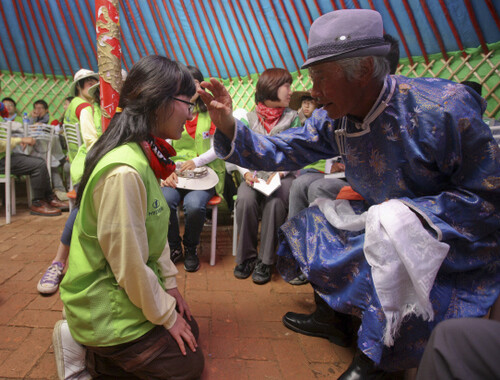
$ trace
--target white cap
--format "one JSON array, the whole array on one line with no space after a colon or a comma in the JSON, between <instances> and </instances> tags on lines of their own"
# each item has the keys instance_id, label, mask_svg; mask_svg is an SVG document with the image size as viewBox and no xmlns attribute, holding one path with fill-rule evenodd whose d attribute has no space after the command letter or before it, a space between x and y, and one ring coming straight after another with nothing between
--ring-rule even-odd
<instances>
[{"instance_id":1,"label":"white cap","mask_svg":"<svg viewBox=\"0 0 500 380\"><path fill-rule=\"evenodd\" d=\"M80 80L91 77L92 78L96 78L94 79L99 80L99 74L87 69L81 69L75 73L73 82L70 86L70 94L71 96L75 96L77 95L75 92L76 85Z\"/></svg>"}]
</instances>

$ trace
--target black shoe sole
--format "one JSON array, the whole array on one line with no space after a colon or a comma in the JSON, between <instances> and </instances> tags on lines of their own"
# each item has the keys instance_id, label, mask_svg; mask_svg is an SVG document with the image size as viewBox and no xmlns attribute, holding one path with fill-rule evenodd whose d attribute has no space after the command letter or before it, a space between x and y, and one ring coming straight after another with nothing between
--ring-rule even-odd
<instances>
[{"instance_id":1,"label":"black shoe sole","mask_svg":"<svg viewBox=\"0 0 500 380\"><path fill-rule=\"evenodd\" d=\"M233 271L234 276L239 279L246 279L252 275L254 271L257 262L256 258L253 263L249 264L245 267L249 267L247 266L250 265L251 268L250 269L247 273L240 271L236 271L236 267L240 265L237 265Z\"/></svg>"},{"instance_id":2,"label":"black shoe sole","mask_svg":"<svg viewBox=\"0 0 500 380\"><path fill-rule=\"evenodd\" d=\"M247 274L249 275L238 274L235 272L233 272L233 273L235 277L235 278L240 279L248 279L246 278L250 277L251 273ZM238 273L240 273L239 271Z\"/></svg>"},{"instance_id":3,"label":"black shoe sole","mask_svg":"<svg viewBox=\"0 0 500 380\"><path fill-rule=\"evenodd\" d=\"M339 337L332 335L311 332L302 330L291 324L286 320L285 316L283 316L282 321L285 327L295 332L300 333L304 335L315 337L323 338L328 340L332 343L342 347L351 347L352 341L348 339L343 339Z\"/></svg>"},{"instance_id":4,"label":"black shoe sole","mask_svg":"<svg viewBox=\"0 0 500 380\"><path fill-rule=\"evenodd\" d=\"M256 284L261 285L265 284L271 281L271 277L270 277L266 279L259 279L257 280L252 277L252 281Z\"/></svg>"},{"instance_id":5,"label":"black shoe sole","mask_svg":"<svg viewBox=\"0 0 500 380\"><path fill-rule=\"evenodd\" d=\"M62 213L56 214L49 214L39 213L32 211L30 211L30 214L33 215L49 217L60 216L61 214Z\"/></svg>"},{"instance_id":6,"label":"black shoe sole","mask_svg":"<svg viewBox=\"0 0 500 380\"><path fill-rule=\"evenodd\" d=\"M198 266L195 268L187 268L184 264L184 267L185 271L190 272L195 272L199 270L200 266L198 263Z\"/></svg>"}]
</instances>

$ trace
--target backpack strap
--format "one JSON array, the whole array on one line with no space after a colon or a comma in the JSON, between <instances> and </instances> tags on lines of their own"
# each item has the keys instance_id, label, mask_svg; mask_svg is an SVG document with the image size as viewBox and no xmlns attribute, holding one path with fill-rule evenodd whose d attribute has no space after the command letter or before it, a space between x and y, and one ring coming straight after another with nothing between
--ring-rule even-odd
<instances>
[{"instance_id":1,"label":"backpack strap","mask_svg":"<svg viewBox=\"0 0 500 380\"><path fill-rule=\"evenodd\" d=\"M78 120L80 119L80 115L82 110L88 107L92 107L93 106L89 103L84 102L77 106L76 111L75 109L75 113L76 115Z\"/></svg>"}]
</instances>

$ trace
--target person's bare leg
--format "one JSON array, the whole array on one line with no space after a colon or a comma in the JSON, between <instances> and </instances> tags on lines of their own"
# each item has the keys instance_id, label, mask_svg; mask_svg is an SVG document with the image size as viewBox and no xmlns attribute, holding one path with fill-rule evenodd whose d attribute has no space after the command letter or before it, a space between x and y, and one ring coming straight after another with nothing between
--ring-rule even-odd
<instances>
[{"instance_id":1,"label":"person's bare leg","mask_svg":"<svg viewBox=\"0 0 500 380\"><path fill-rule=\"evenodd\" d=\"M55 258L54 257L53 262L59 262L63 264L65 266L69 255L70 247L71 246L66 245L61 242L60 242L58 247L57 250Z\"/></svg>"}]
</instances>

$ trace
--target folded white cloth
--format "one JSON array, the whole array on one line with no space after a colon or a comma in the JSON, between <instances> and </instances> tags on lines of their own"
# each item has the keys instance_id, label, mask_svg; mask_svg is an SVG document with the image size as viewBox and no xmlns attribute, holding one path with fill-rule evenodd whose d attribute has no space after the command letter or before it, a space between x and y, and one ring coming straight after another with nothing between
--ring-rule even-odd
<instances>
[{"instance_id":1,"label":"folded white cloth","mask_svg":"<svg viewBox=\"0 0 500 380\"><path fill-rule=\"evenodd\" d=\"M438 241L425 229L416 214L400 200L390 200L381 204L370 207L368 212L356 216L347 201L322 199L315 202L328 220L334 227L354 231L361 231L360 224L364 224L365 232L364 252L367 261L371 267L374 286L386 318L386 326L383 337L385 346L392 346L403 319L411 313L421 317L425 320L432 320L434 316L432 305L429 299L429 295L438 271L449 250L449 245Z\"/></svg>"},{"instance_id":2,"label":"folded white cloth","mask_svg":"<svg viewBox=\"0 0 500 380\"><path fill-rule=\"evenodd\" d=\"M317 205L322 213L323 213L330 224L336 228L349 231L359 231L365 228L366 212L362 214L358 215L355 214L348 200L333 200L326 198L318 198L309 206Z\"/></svg>"}]
</instances>

